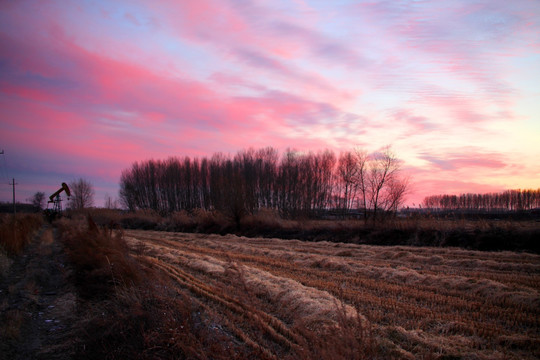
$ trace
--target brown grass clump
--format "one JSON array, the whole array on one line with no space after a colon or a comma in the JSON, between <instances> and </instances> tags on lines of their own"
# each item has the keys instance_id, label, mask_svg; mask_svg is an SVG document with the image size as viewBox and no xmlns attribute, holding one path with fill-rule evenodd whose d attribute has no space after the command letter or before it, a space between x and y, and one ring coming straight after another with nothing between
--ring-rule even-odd
<instances>
[{"instance_id":1,"label":"brown grass clump","mask_svg":"<svg viewBox=\"0 0 540 360\"><path fill-rule=\"evenodd\" d=\"M35 231L39 229L43 224L43 218L39 215L33 214L15 215L17 216L5 215L0 219L0 246L7 254L9 256L19 255L28 243L30 242Z\"/></svg>"},{"instance_id":2,"label":"brown grass clump","mask_svg":"<svg viewBox=\"0 0 540 360\"><path fill-rule=\"evenodd\" d=\"M168 218L167 221L170 225L168 226L172 229L181 229L184 231L191 229L193 229L196 224L193 216L189 214L186 210L183 210L172 213Z\"/></svg>"},{"instance_id":3,"label":"brown grass clump","mask_svg":"<svg viewBox=\"0 0 540 360\"><path fill-rule=\"evenodd\" d=\"M333 296L327 292L305 286L293 280L275 276L265 271L262 271L255 268L247 268L243 270L246 284L256 295L264 297L270 301L277 302L285 313L289 315L292 321L296 321L301 319L303 324L309 328L313 328L329 326L332 327L339 321L339 315L343 315L345 320L359 315L359 319L364 317L357 314L351 306L343 304L339 309L336 309L339 301Z\"/></svg>"},{"instance_id":4,"label":"brown grass clump","mask_svg":"<svg viewBox=\"0 0 540 360\"><path fill-rule=\"evenodd\" d=\"M81 218L86 218L87 216L91 216L93 220L97 225L104 226L108 226L112 225L117 226L127 216L121 211L116 209L98 208L88 208L79 210L69 211L69 216L74 219Z\"/></svg>"},{"instance_id":5,"label":"brown grass clump","mask_svg":"<svg viewBox=\"0 0 540 360\"><path fill-rule=\"evenodd\" d=\"M60 222L59 226L61 233L61 238L65 245L67 254L75 269L76 284L80 291L80 295L84 298L90 298L94 297L105 298L111 295L113 289L120 287L128 287L137 283L141 277L140 269L133 258L128 254L129 248L124 240L122 231L109 228L99 228L89 215L86 226L83 222Z\"/></svg>"},{"instance_id":6,"label":"brown grass clump","mask_svg":"<svg viewBox=\"0 0 540 360\"><path fill-rule=\"evenodd\" d=\"M363 316L356 312L356 316L351 317L346 305L342 302L336 305L337 325L331 328L315 331L311 330L307 327L298 326L297 328L305 340L302 344L301 350L294 354L291 358L303 359L354 360L384 358L386 354L381 350L374 335L370 325L366 322Z\"/></svg>"},{"instance_id":7,"label":"brown grass clump","mask_svg":"<svg viewBox=\"0 0 540 360\"><path fill-rule=\"evenodd\" d=\"M157 213L151 210L138 210L134 212L124 213L120 213L119 220L120 224L123 228L138 229L155 229L164 219Z\"/></svg>"},{"instance_id":8,"label":"brown grass clump","mask_svg":"<svg viewBox=\"0 0 540 360\"><path fill-rule=\"evenodd\" d=\"M256 231L262 231L283 228L287 226L287 221L281 218L276 210L269 209L263 208L255 214L245 216L241 221L241 227L244 229L252 229Z\"/></svg>"}]
</instances>

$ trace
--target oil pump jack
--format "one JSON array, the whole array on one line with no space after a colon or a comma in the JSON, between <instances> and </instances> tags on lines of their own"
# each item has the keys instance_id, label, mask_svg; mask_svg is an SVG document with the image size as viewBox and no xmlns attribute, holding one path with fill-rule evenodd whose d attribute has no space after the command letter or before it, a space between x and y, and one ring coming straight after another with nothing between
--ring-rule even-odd
<instances>
[{"instance_id":1,"label":"oil pump jack","mask_svg":"<svg viewBox=\"0 0 540 360\"><path fill-rule=\"evenodd\" d=\"M60 213L62 210L61 200L60 195L64 190L69 198L71 194L70 190L67 184L63 182L61 188L51 195L50 195L48 203L53 203L53 207L52 211L55 213Z\"/></svg>"}]
</instances>

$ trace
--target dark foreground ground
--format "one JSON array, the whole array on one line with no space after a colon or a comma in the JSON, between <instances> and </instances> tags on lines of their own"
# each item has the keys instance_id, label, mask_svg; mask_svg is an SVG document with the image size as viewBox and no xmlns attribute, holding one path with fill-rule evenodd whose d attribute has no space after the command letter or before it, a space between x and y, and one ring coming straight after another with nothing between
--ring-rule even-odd
<instances>
[{"instance_id":1,"label":"dark foreground ground","mask_svg":"<svg viewBox=\"0 0 540 360\"><path fill-rule=\"evenodd\" d=\"M61 243L54 239L54 232L50 226L45 226L38 232L23 253L15 258L11 266L0 282L0 358L20 360L31 359L71 359L72 335L72 325L77 315L75 311L77 297L76 290L71 281L72 270Z\"/></svg>"}]
</instances>

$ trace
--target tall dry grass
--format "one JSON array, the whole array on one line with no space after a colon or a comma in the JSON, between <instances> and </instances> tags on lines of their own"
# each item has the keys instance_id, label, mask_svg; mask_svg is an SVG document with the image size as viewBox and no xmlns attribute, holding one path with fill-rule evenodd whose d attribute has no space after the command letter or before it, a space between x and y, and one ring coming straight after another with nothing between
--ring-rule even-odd
<instances>
[{"instance_id":1,"label":"tall dry grass","mask_svg":"<svg viewBox=\"0 0 540 360\"><path fill-rule=\"evenodd\" d=\"M85 222L81 219L75 220L62 219L56 223L60 231L61 239L64 244L68 256L75 269L75 280L81 296L85 298L106 298L111 296L115 289L129 287L138 283L141 278L141 270L135 260L129 254L129 248L123 238L122 231L108 227L99 227L89 215Z\"/></svg>"},{"instance_id":2,"label":"tall dry grass","mask_svg":"<svg viewBox=\"0 0 540 360\"><path fill-rule=\"evenodd\" d=\"M43 219L41 215L35 214L21 214L16 216L10 215L4 215L0 217L0 253L2 248L8 256L12 256L20 254L26 246L32 239L34 232L38 230L43 224Z\"/></svg>"}]
</instances>

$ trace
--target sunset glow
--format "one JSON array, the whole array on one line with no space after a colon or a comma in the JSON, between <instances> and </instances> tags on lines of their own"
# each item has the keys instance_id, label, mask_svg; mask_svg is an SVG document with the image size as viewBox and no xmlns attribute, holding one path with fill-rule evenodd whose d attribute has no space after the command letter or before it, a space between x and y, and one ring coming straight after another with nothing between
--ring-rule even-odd
<instances>
[{"instance_id":1,"label":"sunset glow","mask_svg":"<svg viewBox=\"0 0 540 360\"><path fill-rule=\"evenodd\" d=\"M316 151L327 148L337 153L359 147L373 152L390 143L413 184L406 204L417 204L427 195L442 193L488 192L540 186L540 1L467 0L442 2L406 1L272 1L268 0L126 1L19 1L0 2L0 149L6 153L0 156L0 201L11 201L12 189L8 184L15 177L18 201L23 201L37 191L52 192L64 182L83 177L95 185L97 205L102 205L106 195L117 198L120 173L135 161L180 156L211 156L214 152L234 153L241 149L273 146L282 152L287 148Z\"/></svg>"}]
</instances>

